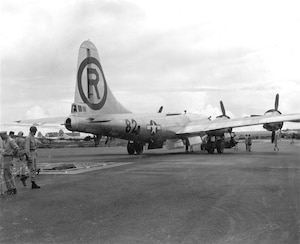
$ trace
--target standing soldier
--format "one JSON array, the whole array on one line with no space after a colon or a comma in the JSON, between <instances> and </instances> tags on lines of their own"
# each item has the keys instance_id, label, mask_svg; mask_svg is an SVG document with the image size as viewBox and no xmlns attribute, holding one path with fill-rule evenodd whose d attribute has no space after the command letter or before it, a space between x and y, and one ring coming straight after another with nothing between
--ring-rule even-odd
<instances>
[{"instance_id":1,"label":"standing soldier","mask_svg":"<svg viewBox=\"0 0 300 244\"><path fill-rule=\"evenodd\" d=\"M279 135L276 131L274 139L274 151L277 151L275 150L279 151L278 145L278 141Z\"/></svg>"},{"instance_id":2,"label":"standing soldier","mask_svg":"<svg viewBox=\"0 0 300 244\"><path fill-rule=\"evenodd\" d=\"M2 155L4 151L3 149L4 147L2 138L0 135L0 195L3 195L4 192L3 187L4 189L3 173L3 157ZM1 135L1 131L0 133Z\"/></svg>"},{"instance_id":3,"label":"standing soldier","mask_svg":"<svg viewBox=\"0 0 300 244\"><path fill-rule=\"evenodd\" d=\"M291 144L294 144L295 134L294 132L292 135L292 139Z\"/></svg>"},{"instance_id":4,"label":"standing soldier","mask_svg":"<svg viewBox=\"0 0 300 244\"><path fill-rule=\"evenodd\" d=\"M245 139L246 151L248 151L248 135L246 133Z\"/></svg>"},{"instance_id":5,"label":"standing soldier","mask_svg":"<svg viewBox=\"0 0 300 244\"><path fill-rule=\"evenodd\" d=\"M3 162L4 178L7 188L7 192L5 192L9 195L15 194L17 193L14 176L13 176L12 172L13 164L13 158L17 151L18 151L18 147L14 140L8 136L6 131L4 132L0 132L0 134L4 142L3 149Z\"/></svg>"},{"instance_id":6,"label":"standing soldier","mask_svg":"<svg viewBox=\"0 0 300 244\"><path fill-rule=\"evenodd\" d=\"M233 142L234 140L234 151L238 151L239 136L237 136L234 132Z\"/></svg>"},{"instance_id":7,"label":"standing soldier","mask_svg":"<svg viewBox=\"0 0 300 244\"><path fill-rule=\"evenodd\" d=\"M28 168L30 172L30 179L32 183L32 189L36 189L41 187L35 183L35 178L37 166L37 145L36 141L34 137L37 131L37 129L35 126L31 126L29 135L26 137L25 142L25 151L27 155L28 159Z\"/></svg>"},{"instance_id":8,"label":"standing soldier","mask_svg":"<svg viewBox=\"0 0 300 244\"><path fill-rule=\"evenodd\" d=\"M250 135L249 133L248 138L248 151L251 152L252 140L251 136Z\"/></svg>"},{"instance_id":9,"label":"standing soldier","mask_svg":"<svg viewBox=\"0 0 300 244\"><path fill-rule=\"evenodd\" d=\"M24 156L25 150L25 138L23 137L23 133L24 132L20 131L17 136L15 140L19 148L22 153L21 152L18 156L17 154L16 168L17 174L21 174L21 178L20 179L22 182L25 187L26 185L26 180L28 177L29 176L25 176L25 171L26 165L25 167L26 157Z\"/></svg>"}]
</instances>

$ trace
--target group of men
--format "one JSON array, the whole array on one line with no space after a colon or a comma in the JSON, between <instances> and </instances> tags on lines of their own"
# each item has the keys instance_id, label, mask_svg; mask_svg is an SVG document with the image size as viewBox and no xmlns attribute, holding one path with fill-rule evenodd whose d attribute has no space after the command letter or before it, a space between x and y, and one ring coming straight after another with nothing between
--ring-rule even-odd
<instances>
[{"instance_id":1,"label":"group of men","mask_svg":"<svg viewBox=\"0 0 300 244\"><path fill-rule=\"evenodd\" d=\"M35 183L35 179L37 168L37 145L36 141L34 137L37 131L37 127L31 125L29 135L25 138L23 137L23 133L19 131L17 138L15 139L5 131L0 131L0 159L1 175L3 170L3 178L5 182L7 189L6 194L11 195L16 194L17 192L15 180L13 173L13 164L15 158L16 160L16 169L24 186L26 186L26 180L28 177L25 173L25 165L27 164L29 171L29 175L31 182L31 189L37 189L41 187ZM1 180L1 189L3 189L3 183Z\"/></svg>"}]
</instances>

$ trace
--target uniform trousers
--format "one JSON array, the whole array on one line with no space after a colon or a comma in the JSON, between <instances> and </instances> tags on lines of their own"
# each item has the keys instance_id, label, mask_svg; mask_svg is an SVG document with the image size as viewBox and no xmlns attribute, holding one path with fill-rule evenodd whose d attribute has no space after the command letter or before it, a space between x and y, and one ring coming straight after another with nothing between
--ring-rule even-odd
<instances>
[{"instance_id":1,"label":"uniform trousers","mask_svg":"<svg viewBox=\"0 0 300 244\"><path fill-rule=\"evenodd\" d=\"M30 151L30 154L28 158L28 167L30 174L30 179L31 181L35 181L36 172L37 168L37 153L34 149L34 151Z\"/></svg>"},{"instance_id":2,"label":"uniform trousers","mask_svg":"<svg viewBox=\"0 0 300 244\"><path fill-rule=\"evenodd\" d=\"M15 180L13 174L13 156L3 156L3 163L4 179L8 190L11 190L16 188Z\"/></svg>"}]
</instances>

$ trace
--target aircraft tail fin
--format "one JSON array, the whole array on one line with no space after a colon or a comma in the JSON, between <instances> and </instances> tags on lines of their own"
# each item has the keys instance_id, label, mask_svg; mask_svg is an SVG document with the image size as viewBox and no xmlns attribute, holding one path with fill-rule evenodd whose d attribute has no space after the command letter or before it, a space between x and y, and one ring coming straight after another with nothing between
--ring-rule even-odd
<instances>
[{"instance_id":1,"label":"aircraft tail fin","mask_svg":"<svg viewBox=\"0 0 300 244\"><path fill-rule=\"evenodd\" d=\"M78 60L77 77L74 102L72 106L71 112L80 115L82 114L86 116L93 115L105 114L126 113L131 113L119 103L112 93L106 81L102 67L100 61L97 49L91 41L87 40L82 43L79 50Z\"/></svg>"}]
</instances>

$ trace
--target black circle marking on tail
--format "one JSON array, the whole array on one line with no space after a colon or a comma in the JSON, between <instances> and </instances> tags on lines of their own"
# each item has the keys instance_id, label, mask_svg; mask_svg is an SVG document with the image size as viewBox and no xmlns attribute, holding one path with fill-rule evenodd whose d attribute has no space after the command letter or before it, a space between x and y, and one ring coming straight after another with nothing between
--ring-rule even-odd
<instances>
[{"instance_id":1,"label":"black circle marking on tail","mask_svg":"<svg viewBox=\"0 0 300 244\"><path fill-rule=\"evenodd\" d=\"M77 75L78 87L80 95L82 99L90 108L94 110L98 110L102 108L104 106L107 96L107 85L103 72L100 62L95 58L93 57L88 57L82 61L79 67ZM85 68L88 64L92 64L92 63L96 65L99 69L102 77L104 88L104 93L99 103L91 103L85 94L82 87L82 74ZM96 69L93 69L93 70L94 75L96 71L97 80L99 76L99 75ZM97 90L96 90L97 92L99 91Z\"/></svg>"}]
</instances>

